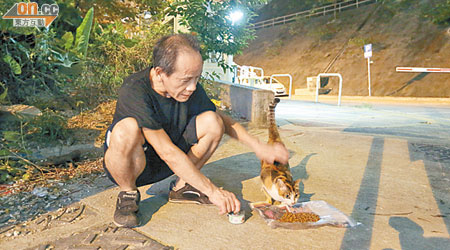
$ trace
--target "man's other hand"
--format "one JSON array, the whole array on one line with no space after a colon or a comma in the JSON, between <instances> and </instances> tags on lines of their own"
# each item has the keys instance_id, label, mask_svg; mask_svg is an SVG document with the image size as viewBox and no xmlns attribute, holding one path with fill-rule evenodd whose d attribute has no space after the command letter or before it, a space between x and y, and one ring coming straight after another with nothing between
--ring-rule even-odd
<instances>
[{"instance_id":1,"label":"man's other hand","mask_svg":"<svg viewBox=\"0 0 450 250\"><path fill-rule=\"evenodd\" d=\"M272 163L277 162L284 164L287 164L289 159L289 153L285 146L281 143L276 143L272 144L260 143L259 147L255 150L255 153L257 157L261 160L270 164L274 164Z\"/></svg>"},{"instance_id":2,"label":"man's other hand","mask_svg":"<svg viewBox=\"0 0 450 250\"><path fill-rule=\"evenodd\" d=\"M219 214L224 214L232 212L237 213L240 211L240 202L233 193L225 190L221 188L215 190L209 197L208 197L213 204L216 205L219 209Z\"/></svg>"}]
</instances>

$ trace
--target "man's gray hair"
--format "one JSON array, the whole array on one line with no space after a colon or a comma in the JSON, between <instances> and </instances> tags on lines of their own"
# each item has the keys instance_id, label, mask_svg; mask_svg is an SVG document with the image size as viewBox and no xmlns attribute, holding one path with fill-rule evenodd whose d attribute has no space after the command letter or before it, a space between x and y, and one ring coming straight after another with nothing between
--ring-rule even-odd
<instances>
[{"instance_id":1,"label":"man's gray hair","mask_svg":"<svg viewBox=\"0 0 450 250\"><path fill-rule=\"evenodd\" d=\"M153 51L153 58L152 56L153 67L158 67L162 68L163 72L170 76L174 72L175 68L175 64L179 51L190 49L201 53L200 45L195 37L191 35L187 34L174 34L167 36L163 37L157 41Z\"/></svg>"}]
</instances>

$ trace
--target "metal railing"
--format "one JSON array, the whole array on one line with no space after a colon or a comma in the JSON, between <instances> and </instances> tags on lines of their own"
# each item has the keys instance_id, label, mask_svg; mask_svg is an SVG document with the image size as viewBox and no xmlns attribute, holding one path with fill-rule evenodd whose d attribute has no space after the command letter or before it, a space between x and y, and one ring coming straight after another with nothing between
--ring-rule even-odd
<instances>
[{"instance_id":1,"label":"metal railing","mask_svg":"<svg viewBox=\"0 0 450 250\"><path fill-rule=\"evenodd\" d=\"M289 99L291 99L292 93L292 76L289 74L272 74L270 77L270 83L269 88L272 89L272 82L274 77L276 76L281 77L279 76L284 76L289 77L290 81L289 86Z\"/></svg>"},{"instance_id":2,"label":"metal railing","mask_svg":"<svg viewBox=\"0 0 450 250\"><path fill-rule=\"evenodd\" d=\"M320 83L320 77L323 76L335 76L339 77L339 85L338 102L338 106L342 105L341 104L341 100L342 82L342 78L341 74L337 73L319 73L316 80L316 96L315 100L316 104L318 102Z\"/></svg>"},{"instance_id":3,"label":"metal railing","mask_svg":"<svg viewBox=\"0 0 450 250\"><path fill-rule=\"evenodd\" d=\"M237 70L236 74L239 85L241 83L243 79L254 78L261 78L261 80L264 76L264 71L262 68L258 67L242 65L243 66L237 65L236 66ZM256 71L259 71L261 75L259 77Z\"/></svg>"},{"instance_id":4,"label":"metal railing","mask_svg":"<svg viewBox=\"0 0 450 250\"><path fill-rule=\"evenodd\" d=\"M272 27L276 25L289 23L298 20L299 18L303 18L317 16L323 16L331 12L335 13L350 8L354 7L358 8L362 5L365 5L377 2L379 0L348 0L327 5L304 11L274 18L254 23L249 26L254 29L258 29L268 27Z\"/></svg>"}]
</instances>

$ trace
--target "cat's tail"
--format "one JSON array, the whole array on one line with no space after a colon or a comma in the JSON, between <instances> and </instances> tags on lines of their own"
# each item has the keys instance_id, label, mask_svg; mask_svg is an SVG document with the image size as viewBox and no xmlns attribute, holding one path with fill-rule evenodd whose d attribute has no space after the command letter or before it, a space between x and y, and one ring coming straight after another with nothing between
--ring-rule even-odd
<instances>
[{"instance_id":1,"label":"cat's tail","mask_svg":"<svg viewBox=\"0 0 450 250\"><path fill-rule=\"evenodd\" d=\"M268 115L269 129L269 142L281 141L280 138L277 127L275 119L275 109L280 100L279 98L274 98L274 100L273 101L269 103L269 111Z\"/></svg>"},{"instance_id":2,"label":"cat's tail","mask_svg":"<svg viewBox=\"0 0 450 250\"><path fill-rule=\"evenodd\" d=\"M278 98L274 98L272 102L269 104L269 108L271 108L275 109L275 108L280 101L280 99Z\"/></svg>"}]
</instances>

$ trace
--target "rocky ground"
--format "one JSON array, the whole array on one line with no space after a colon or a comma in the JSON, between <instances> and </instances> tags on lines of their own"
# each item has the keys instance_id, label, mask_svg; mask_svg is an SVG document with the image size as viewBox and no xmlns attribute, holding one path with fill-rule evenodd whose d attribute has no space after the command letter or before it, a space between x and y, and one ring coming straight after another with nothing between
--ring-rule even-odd
<instances>
[{"instance_id":1,"label":"rocky ground","mask_svg":"<svg viewBox=\"0 0 450 250\"><path fill-rule=\"evenodd\" d=\"M13 237L30 232L20 230L26 221L34 221L41 215L53 211L57 211L86 197L102 191L115 185L104 175L102 163L102 151L101 146L104 139L104 132L111 121L115 105L115 101L100 104L93 110L70 117L68 121L69 136L66 142L57 142L57 146L51 141L42 142L30 141L26 142L26 148L34 148L32 155L35 159L29 162L32 174L28 178L0 185L0 237ZM63 158L60 163L52 164L47 159ZM8 122L3 122L1 129L7 130ZM76 159L67 157L77 151ZM43 160L38 160L41 156Z\"/></svg>"},{"instance_id":2,"label":"rocky ground","mask_svg":"<svg viewBox=\"0 0 450 250\"><path fill-rule=\"evenodd\" d=\"M4 196L0 198L1 221L0 226L0 241L9 241L23 238L57 234L57 239L42 243L42 240L31 240L25 249L134 249L171 249L134 230L125 228L119 228L110 222L99 223L97 212L78 201L84 198L105 190L115 185L102 173L94 173L67 181L50 181L47 187L36 187L30 192L21 192L11 195ZM93 225L80 232L75 230L65 230L66 227L76 227L81 224Z\"/></svg>"},{"instance_id":3,"label":"rocky ground","mask_svg":"<svg viewBox=\"0 0 450 250\"><path fill-rule=\"evenodd\" d=\"M46 186L36 186L30 191L17 192L13 194L0 196L0 238L7 237L13 237L22 234L26 234L30 232L20 230L21 225L25 225L29 220L33 221L41 215L49 212L56 211L61 212L61 209L86 197L105 190L115 185L102 173L92 173L84 176L68 180L47 180Z\"/></svg>"}]
</instances>

